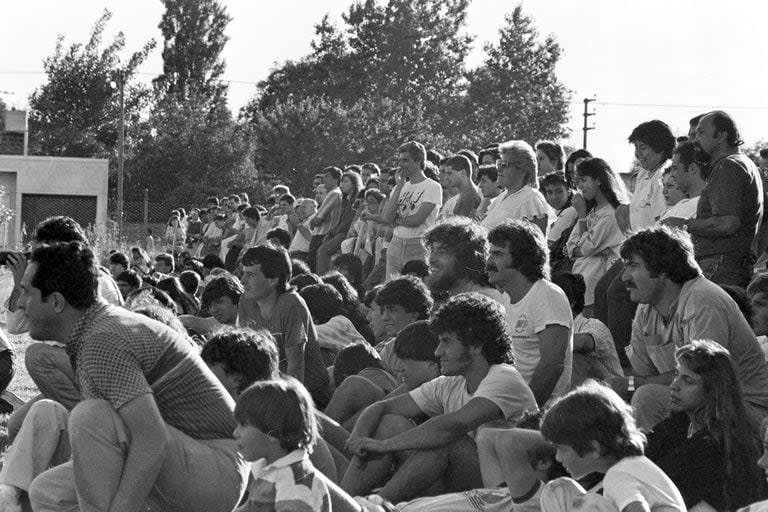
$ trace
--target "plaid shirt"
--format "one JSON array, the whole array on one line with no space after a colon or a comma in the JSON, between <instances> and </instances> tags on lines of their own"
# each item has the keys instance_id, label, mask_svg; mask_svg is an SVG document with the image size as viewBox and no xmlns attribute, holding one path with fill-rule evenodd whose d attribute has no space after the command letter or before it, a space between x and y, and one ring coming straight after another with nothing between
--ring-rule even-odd
<instances>
[{"instance_id":1,"label":"plaid shirt","mask_svg":"<svg viewBox=\"0 0 768 512\"><path fill-rule=\"evenodd\" d=\"M255 478L249 490L248 500L244 506L238 509L238 512L264 512L268 511L283 512L331 512L331 507L329 490L323 480L316 476L317 470L312 464L306 451L298 449L281 458L259 471L253 470Z\"/></svg>"},{"instance_id":2,"label":"plaid shirt","mask_svg":"<svg viewBox=\"0 0 768 512\"><path fill-rule=\"evenodd\" d=\"M218 439L231 438L235 425L233 416L234 402L223 386L207 367L185 336L154 320L102 302L98 302L84 312L71 333L66 349L79 382L83 399L102 399L111 403L116 410L144 393L152 393L162 416L166 423L195 439Z\"/></svg>"}]
</instances>

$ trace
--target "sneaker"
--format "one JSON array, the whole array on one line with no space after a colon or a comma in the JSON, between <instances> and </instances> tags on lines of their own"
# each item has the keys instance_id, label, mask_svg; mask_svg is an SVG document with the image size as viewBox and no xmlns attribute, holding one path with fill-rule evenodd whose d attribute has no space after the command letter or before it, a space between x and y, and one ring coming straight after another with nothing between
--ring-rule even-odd
<instances>
[{"instance_id":1,"label":"sneaker","mask_svg":"<svg viewBox=\"0 0 768 512\"><path fill-rule=\"evenodd\" d=\"M19 489L13 486L5 484L0 484L0 512L22 512L22 508L20 502Z\"/></svg>"}]
</instances>

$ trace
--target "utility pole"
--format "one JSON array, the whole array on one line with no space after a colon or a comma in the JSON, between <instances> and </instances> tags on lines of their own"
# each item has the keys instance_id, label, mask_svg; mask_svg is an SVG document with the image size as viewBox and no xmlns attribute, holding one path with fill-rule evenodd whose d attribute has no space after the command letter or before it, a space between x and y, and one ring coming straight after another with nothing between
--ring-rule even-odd
<instances>
[{"instance_id":1,"label":"utility pole","mask_svg":"<svg viewBox=\"0 0 768 512\"><path fill-rule=\"evenodd\" d=\"M112 82L110 85L114 88L119 87L120 114L119 125L118 169L117 198L118 233L121 238L123 236L124 208L124 134L125 128L124 124L125 118L125 104L124 100L125 78L125 70L121 69L117 71L118 83Z\"/></svg>"},{"instance_id":2,"label":"utility pole","mask_svg":"<svg viewBox=\"0 0 768 512\"><path fill-rule=\"evenodd\" d=\"M596 98L592 98L583 98L584 105L583 120L583 149L587 150L587 136L589 130L593 130L596 128L593 126L588 126L588 118L595 115L594 111L590 113L588 109L589 103L596 101Z\"/></svg>"}]
</instances>

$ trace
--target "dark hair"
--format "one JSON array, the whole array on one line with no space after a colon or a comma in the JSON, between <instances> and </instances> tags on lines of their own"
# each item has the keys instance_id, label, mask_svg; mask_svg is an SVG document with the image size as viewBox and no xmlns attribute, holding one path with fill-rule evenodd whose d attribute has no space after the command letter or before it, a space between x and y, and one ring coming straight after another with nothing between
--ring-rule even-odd
<instances>
[{"instance_id":1,"label":"dark hair","mask_svg":"<svg viewBox=\"0 0 768 512\"><path fill-rule=\"evenodd\" d=\"M424 165L423 170L424 173L427 178L432 180L440 184L440 174L439 169L436 165L431 162L427 161Z\"/></svg>"},{"instance_id":2,"label":"dark hair","mask_svg":"<svg viewBox=\"0 0 768 512\"><path fill-rule=\"evenodd\" d=\"M172 272L174 270L175 264L174 259L172 255L167 253L162 253L155 256L155 262L162 262L169 266Z\"/></svg>"},{"instance_id":3,"label":"dark hair","mask_svg":"<svg viewBox=\"0 0 768 512\"><path fill-rule=\"evenodd\" d=\"M211 196L206 199L206 203L214 205L215 207L219 207L220 205L220 203L218 197L215 197Z\"/></svg>"},{"instance_id":4,"label":"dark hair","mask_svg":"<svg viewBox=\"0 0 768 512\"><path fill-rule=\"evenodd\" d=\"M487 155L491 156L494 162L493 166L495 167L495 161L499 159L498 145L494 147L488 147L483 149L479 151L478 156L478 162L482 162L483 158ZM496 180L491 180L494 181Z\"/></svg>"},{"instance_id":5,"label":"dark hair","mask_svg":"<svg viewBox=\"0 0 768 512\"><path fill-rule=\"evenodd\" d=\"M200 285L201 281L200 275L196 271L192 270L186 270L181 273L179 277L179 281L184 291L190 295L194 295L197 291Z\"/></svg>"},{"instance_id":6,"label":"dark hair","mask_svg":"<svg viewBox=\"0 0 768 512\"><path fill-rule=\"evenodd\" d=\"M218 268L225 269L226 267L222 259L216 254L206 254L202 259L202 264L203 268L207 268L211 269Z\"/></svg>"},{"instance_id":7,"label":"dark hair","mask_svg":"<svg viewBox=\"0 0 768 512\"><path fill-rule=\"evenodd\" d=\"M435 353L439 344L439 340L435 332L431 329L429 320L420 320L410 324L401 330L396 336L394 342L394 353L398 358L419 361L427 361L439 363L439 359Z\"/></svg>"},{"instance_id":8,"label":"dark hair","mask_svg":"<svg viewBox=\"0 0 768 512\"><path fill-rule=\"evenodd\" d=\"M324 324L334 317L342 314L342 297L335 287L329 284L318 284L308 285L300 290L300 294L304 300L309 310L316 325Z\"/></svg>"},{"instance_id":9,"label":"dark hair","mask_svg":"<svg viewBox=\"0 0 768 512\"><path fill-rule=\"evenodd\" d=\"M381 173L380 168L376 163L369 162L367 163L362 164L361 169L364 170L370 170L372 174L378 175Z\"/></svg>"},{"instance_id":10,"label":"dark hair","mask_svg":"<svg viewBox=\"0 0 768 512\"><path fill-rule=\"evenodd\" d=\"M201 299L202 305L206 308L214 301L224 296L229 297L236 306L245 290L239 280L230 274L224 273L217 276L210 280L203 292Z\"/></svg>"},{"instance_id":11,"label":"dark hair","mask_svg":"<svg viewBox=\"0 0 768 512\"><path fill-rule=\"evenodd\" d=\"M505 311L499 303L485 295L473 292L458 294L448 299L433 315L430 326L433 332L437 335L453 333L464 346L482 346L481 352L489 365L513 362L511 339L507 330Z\"/></svg>"},{"instance_id":12,"label":"dark hair","mask_svg":"<svg viewBox=\"0 0 768 512\"><path fill-rule=\"evenodd\" d=\"M285 202L289 204L289 205L293 205L295 202L295 197L291 194L290 193L286 193L281 196L280 195L279 202Z\"/></svg>"},{"instance_id":13,"label":"dark hair","mask_svg":"<svg viewBox=\"0 0 768 512\"><path fill-rule=\"evenodd\" d=\"M593 441L599 443L600 447L599 455L620 458L643 455L646 441L645 435L637 429L631 406L626 403L611 389L592 380L588 380L564 396L558 399L545 414L541 426L541 432L545 439L553 443L572 447L576 453L583 457L594 450Z\"/></svg>"},{"instance_id":14,"label":"dark hair","mask_svg":"<svg viewBox=\"0 0 768 512\"><path fill-rule=\"evenodd\" d=\"M735 371L731 354L719 344L710 340L694 340L679 348L675 353L676 360L688 369L701 377L705 397L702 406L693 414L698 424L702 426L717 445L723 456L725 477L723 483L723 493L726 503L725 509L730 510L761 499L765 485L764 477L754 463L750 464L745 461L753 462L760 457L761 443L757 433L746 419L747 415L739 380Z\"/></svg>"},{"instance_id":15,"label":"dark hair","mask_svg":"<svg viewBox=\"0 0 768 512\"><path fill-rule=\"evenodd\" d=\"M175 331L186 336L187 332L185 328L173 310L162 306L158 303L154 304L143 304L130 310L134 313L139 314L168 326Z\"/></svg>"},{"instance_id":16,"label":"dark hair","mask_svg":"<svg viewBox=\"0 0 768 512\"><path fill-rule=\"evenodd\" d=\"M768 272L763 272L755 275L747 286L746 291L747 295L751 298L759 294L768 294Z\"/></svg>"},{"instance_id":17,"label":"dark hair","mask_svg":"<svg viewBox=\"0 0 768 512\"><path fill-rule=\"evenodd\" d=\"M276 292L280 294L288 290L288 286L292 276L292 270L289 256L285 249L263 245L248 249L244 254L242 260L242 264L247 266L260 265L261 271L265 278L277 278Z\"/></svg>"},{"instance_id":18,"label":"dark hair","mask_svg":"<svg viewBox=\"0 0 768 512\"><path fill-rule=\"evenodd\" d=\"M639 256L643 261L651 276L656 277L664 273L671 281L677 284L682 284L701 275L701 270L695 259L693 246L689 235L685 232L678 230L672 230L666 227L655 227L640 231L629 238L622 244L620 251L622 259L629 260L634 255Z\"/></svg>"},{"instance_id":19,"label":"dark hair","mask_svg":"<svg viewBox=\"0 0 768 512\"><path fill-rule=\"evenodd\" d=\"M469 158L460 154L445 158L441 163L441 166L450 167L454 170L458 172L463 172L467 176L471 178L472 174L472 166L471 162Z\"/></svg>"},{"instance_id":20,"label":"dark hair","mask_svg":"<svg viewBox=\"0 0 768 512\"><path fill-rule=\"evenodd\" d=\"M566 160L564 167L564 172L566 180L570 188L574 188L573 172L575 171L574 167L577 160L587 158L591 158L592 154L588 150L584 149L579 149L574 151L570 154Z\"/></svg>"},{"instance_id":21,"label":"dark hair","mask_svg":"<svg viewBox=\"0 0 768 512\"><path fill-rule=\"evenodd\" d=\"M242 379L239 383L238 388L239 393L256 381L275 379L279 376L279 354L276 342L269 331L263 330L256 331L249 329L228 329L213 336L202 348L201 357L209 366L219 363L223 364L226 373L238 373L242 375Z\"/></svg>"},{"instance_id":22,"label":"dark hair","mask_svg":"<svg viewBox=\"0 0 768 512\"><path fill-rule=\"evenodd\" d=\"M365 191L365 199L367 200L372 198L379 203L384 200L386 196L378 189L374 188L373 189L369 189ZM370 184L370 179L369 182Z\"/></svg>"},{"instance_id":23,"label":"dark hair","mask_svg":"<svg viewBox=\"0 0 768 512\"><path fill-rule=\"evenodd\" d=\"M338 291L342 298L342 303L350 305L356 305L359 301L358 293L345 276L338 271L330 271L321 276L322 282L333 286Z\"/></svg>"},{"instance_id":24,"label":"dark hair","mask_svg":"<svg viewBox=\"0 0 768 512\"><path fill-rule=\"evenodd\" d=\"M254 219L259 222L261 218L261 214L258 208L250 206L243 209L241 213L242 216L250 219Z\"/></svg>"},{"instance_id":25,"label":"dark hair","mask_svg":"<svg viewBox=\"0 0 768 512\"><path fill-rule=\"evenodd\" d=\"M403 275L412 275L422 279L426 278L429 274L429 267L426 262L420 259L416 259L407 261L403 266L400 273Z\"/></svg>"},{"instance_id":26,"label":"dark hair","mask_svg":"<svg viewBox=\"0 0 768 512\"><path fill-rule=\"evenodd\" d=\"M142 282L137 272L129 269L119 273L115 278L115 282L124 282L130 286L133 289L140 287Z\"/></svg>"},{"instance_id":27,"label":"dark hair","mask_svg":"<svg viewBox=\"0 0 768 512\"><path fill-rule=\"evenodd\" d=\"M180 307L179 314L187 314L194 315L198 313L199 309L197 305L184 291L178 278L174 277L170 277L159 280L156 286L159 289L166 292ZM236 304L238 302L232 301Z\"/></svg>"},{"instance_id":28,"label":"dark hair","mask_svg":"<svg viewBox=\"0 0 768 512\"><path fill-rule=\"evenodd\" d=\"M273 229L269 231L266 235L267 240L274 238L279 242L280 246L286 249L290 246L292 239L291 234L287 230L278 227Z\"/></svg>"},{"instance_id":29,"label":"dark hair","mask_svg":"<svg viewBox=\"0 0 768 512\"><path fill-rule=\"evenodd\" d=\"M80 242L89 245L84 231L80 225L71 217L63 216L54 216L46 219L38 225L34 238L36 242L43 244L51 244L63 242Z\"/></svg>"},{"instance_id":30,"label":"dark hair","mask_svg":"<svg viewBox=\"0 0 768 512\"><path fill-rule=\"evenodd\" d=\"M537 150L541 150L554 165L555 171L562 171L564 166L563 160L564 156L564 152L561 146L553 141L544 140L536 143L535 148Z\"/></svg>"},{"instance_id":31,"label":"dark hair","mask_svg":"<svg viewBox=\"0 0 768 512\"><path fill-rule=\"evenodd\" d=\"M361 259L356 255L349 253L342 253L335 256L332 260L333 267L347 271L350 275L352 279L351 285L356 290L361 287L363 278L363 265Z\"/></svg>"},{"instance_id":32,"label":"dark hair","mask_svg":"<svg viewBox=\"0 0 768 512\"><path fill-rule=\"evenodd\" d=\"M226 215L224 214L216 214L213 220L216 221L226 221Z\"/></svg>"},{"instance_id":33,"label":"dark hair","mask_svg":"<svg viewBox=\"0 0 768 512\"><path fill-rule=\"evenodd\" d=\"M444 156L438 151L434 149L429 149L426 153L426 160L434 164L435 165L439 165Z\"/></svg>"},{"instance_id":34,"label":"dark hair","mask_svg":"<svg viewBox=\"0 0 768 512\"><path fill-rule=\"evenodd\" d=\"M753 312L750 297L744 288L734 285L722 284L718 284L734 301L749 325L753 326Z\"/></svg>"},{"instance_id":35,"label":"dark hair","mask_svg":"<svg viewBox=\"0 0 768 512\"><path fill-rule=\"evenodd\" d=\"M478 168L477 179L478 183L484 175L488 180L492 182L496 182L498 178L498 170L495 164L485 164L487 165L482 165Z\"/></svg>"},{"instance_id":36,"label":"dark hair","mask_svg":"<svg viewBox=\"0 0 768 512\"><path fill-rule=\"evenodd\" d=\"M384 284L379 284L374 287L366 292L362 300L363 303L366 307L371 308L374 301L375 301L379 291Z\"/></svg>"},{"instance_id":37,"label":"dark hair","mask_svg":"<svg viewBox=\"0 0 768 512\"><path fill-rule=\"evenodd\" d=\"M584 306L586 286L584 278L581 274L576 274L568 272L559 272L552 275L552 283L556 285L562 289L569 301L574 317L583 311Z\"/></svg>"},{"instance_id":38,"label":"dark hair","mask_svg":"<svg viewBox=\"0 0 768 512\"><path fill-rule=\"evenodd\" d=\"M300 292L304 288L307 286L317 284L322 284L322 280L317 274L311 273L301 274L297 276L292 278L289 284Z\"/></svg>"},{"instance_id":39,"label":"dark hair","mask_svg":"<svg viewBox=\"0 0 768 512\"><path fill-rule=\"evenodd\" d=\"M429 290L421 280L412 276L401 276L385 283L379 291L376 297L376 302L380 307L389 306L402 306L406 313L413 313L417 315L417 319L427 319L433 303Z\"/></svg>"},{"instance_id":40,"label":"dark hair","mask_svg":"<svg viewBox=\"0 0 768 512\"><path fill-rule=\"evenodd\" d=\"M297 258L291 258L291 264L292 274L293 278L298 277L297 276L305 274L310 274L311 271L307 263Z\"/></svg>"},{"instance_id":41,"label":"dark hair","mask_svg":"<svg viewBox=\"0 0 768 512\"><path fill-rule=\"evenodd\" d=\"M115 252L109 256L109 263L114 264L122 265L126 269L130 269L130 262L128 258L124 253L120 252Z\"/></svg>"},{"instance_id":42,"label":"dark hair","mask_svg":"<svg viewBox=\"0 0 768 512\"><path fill-rule=\"evenodd\" d=\"M361 371L367 368L383 368L380 355L372 346L366 343L355 343L341 349L334 360L333 370L334 384L338 388L345 379L350 376L356 375Z\"/></svg>"},{"instance_id":43,"label":"dark hair","mask_svg":"<svg viewBox=\"0 0 768 512\"><path fill-rule=\"evenodd\" d=\"M611 206L615 209L622 203L626 201L626 192L622 180L610 167L606 161L600 158L589 158L579 163L576 172L579 176L585 176L590 177L599 182L599 190ZM587 201L588 210L590 211L596 207L596 201L592 199Z\"/></svg>"},{"instance_id":44,"label":"dark hair","mask_svg":"<svg viewBox=\"0 0 768 512\"><path fill-rule=\"evenodd\" d=\"M330 166L323 169L322 174L325 175L329 175L338 183L340 183L343 172L341 169L335 166Z\"/></svg>"},{"instance_id":45,"label":"dark hair","mask_svg":"<svg viewBox=\"0 0 768 512\"><path fill-rule=\"evenodd\" d=\"M421 169L425 169L425 164L427 160L427 153L425 147L421 143L414 141L410 141L399 146L397 150L398 153L407 153L414 162L418 163Z\"/></svg>"},{"instance_id":46,"label":"dark hair","mask_svg":"<svg viewBox=\"0 0 768 512\"><path fill-rule=\"evenodd\" d=\"M689 126L694 127L696 127L699 123L701 119L705 114L700 114L693 117L689 120Z\"/></svg>"},{"instance_id":47,"label":"dark hair","mask_svg":"<svg viewBox=\"0 0 768 512\"><path fill-rule=\"evenodd\" d=\"M347 194L348 201L352 202L358 195L363 188L362 178L359 173L357 173L350 171L346 171L342 176L342 182L344 178L350 181L352 186L352 190Z\"/></svg>"},{"instance_id":48,"label":"dark hair","mask_svg":"<svg viewBox=\"0 0 768 512\"><path fill-rule=\"evenodd\" d=\"M668 125L662 121L658 120L652 120L641 124L634 128L628 139L629 143L642 143L650 147L654 152L662 154L664 160L671 158L673 149L675 148L676 142L674 135Z\"/></svg>"},{"instance_id":49,"label":"dark hair","mask_svg":"<svg viewBox=\"0 0 768 512\"><path fill-rule=\"evenodd\" d=\"M513 220L497 226L491 230L488 236L489 242L494 245L508 248L511 259L511 266L532 282L549 277L549 252L547 242L540 229L535 225L525 221Z\"/></svg>"},{"instance_id":50,"label":"dark hair","mask_svg":"<svg viewBox=\"0 0 768 512\"><path fill-rule=\"evenodd\" d=\"M469 281L485 286L489 285L486 266L489 255L489 247L486 229L468 218L461 216L452 216L442 221L429 230L423 237L423 241L428 250L432 250L436 244L440 244L442 248L453 255L457 261L454 267L454 279L460 279L466 277Z\"/></svg>"},{"instance_id":51,"label":"dark hair","mask_svg":"<svg viewBox=\"0 0 768 512\"><path fill-rule=\"evenodd\" d=\"M237 401L234 413L235 418L239 424L252 426L279 440L281 448L288 452L301 448L311 451L318 437L318 430L313 401L309 393L301 383L292 377L287 376L279 379L257 382L242 392Z\"/></svg>"},{"instance_id":52,"label":"dark hair","mask_svg":"<svg viewBox=\"0 0 768 512\"><path fill-rule=\"evenodd\" d=\"M735 122L731 116L725 112L720 110L717 110L706 113L707 116L711 116L715 134L726 132L726 142L729 147L737 147L743 145L744 141L742 140L738 129Z\"/></svg>"},{"instance_id":53,"label":"dark hair","mask_svg":"<svg viewBox=\"0 0 768 512\"><path fill-rule=\"evenodd\" d=\"M768 147L764 147L760 149L758 153L761 158L768 159Z\"/></svg>"},{"instance_id":54,"label":"dark hair","mask_svg":"<svg viewBox=\"0 0 768 512\"><path fill-rule=\"evenodd\" d=\"M570 189L571 187L564 173L560 172L551 172L542 177L539 181L539 187L541 191L548 186L562 186L566 188L566 189Z\"/></svg>"},{"instance_id":55,"label":"dark hair","mask_svg":"<svg viewBox=\"0 0 768 512\"><path fill-rule=\"evenodd\" d=\"M479 166L479 162L478 155L473 151L469 149L462 149L457 152L457 155L461 155L467 158L471 163L473 168Z\"/></svg>"},{"instance_id":56,"label":"dark hair","mask_svg":"<svg viewBox=\"0 0 768 512\"><path fill-rule=\"evenodd\" d=\"M85 243L77 241L40 246L31 253L31 261L37 264L37 269L31 280L31 286L40 290L42 300L46 301L52 293L57 292L61 294L70 306L77 310L84 310L94 305L98 295L98 280L99 270L94 260L94 254Z\"/></svg>"}]
</instances>

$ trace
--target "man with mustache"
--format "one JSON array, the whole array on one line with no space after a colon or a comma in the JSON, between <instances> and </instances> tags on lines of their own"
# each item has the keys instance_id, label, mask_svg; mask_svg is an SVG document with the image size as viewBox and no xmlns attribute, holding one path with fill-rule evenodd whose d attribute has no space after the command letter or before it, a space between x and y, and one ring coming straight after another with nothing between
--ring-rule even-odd
<instances>
[{"instance_id":1,"label":"man with mustache","mask_svg":"<svg viewBox=\"0 0 768 512\"><path fill-rule=\"evenodd\" d=\"M705 276L718 284L726 284L745 287L750 280L752 267L756 259L756 235L763 213L763 188L759 172L755 164L738 149L743 143L735 123L727 113L720 111L713 111L706 114L700 119L695 133L694 144L710 161L711 173L703 190L698 204L696 218L689 219L675 218L665 220L666 224L687 229L692 235L697 260Z\"/></svg>"},{"instance_id":2,"label":"man with mustache","mask_svg":"<svg viewBox=\"0 0 768 512\"><path fill-rule=\"evenodd\" d=\"M669 413L669 384L673 381L676 365L675 350L693 340L708 339L717 342L729 350L743 393L749 421L757 428L768 414L768 372L763 353L749 325L736 304L724 290L705 277L695 259L690 236L681 231L660 227L641 231L624 242L621 249L621 256L626 264L622 279L629 291L631 300L639 304L633 322L629 354L632 374L628 377L612 377L607 380L610 386L626 399L631 399L639 426L648 431Z\"/></svg>"}]
</instances>

